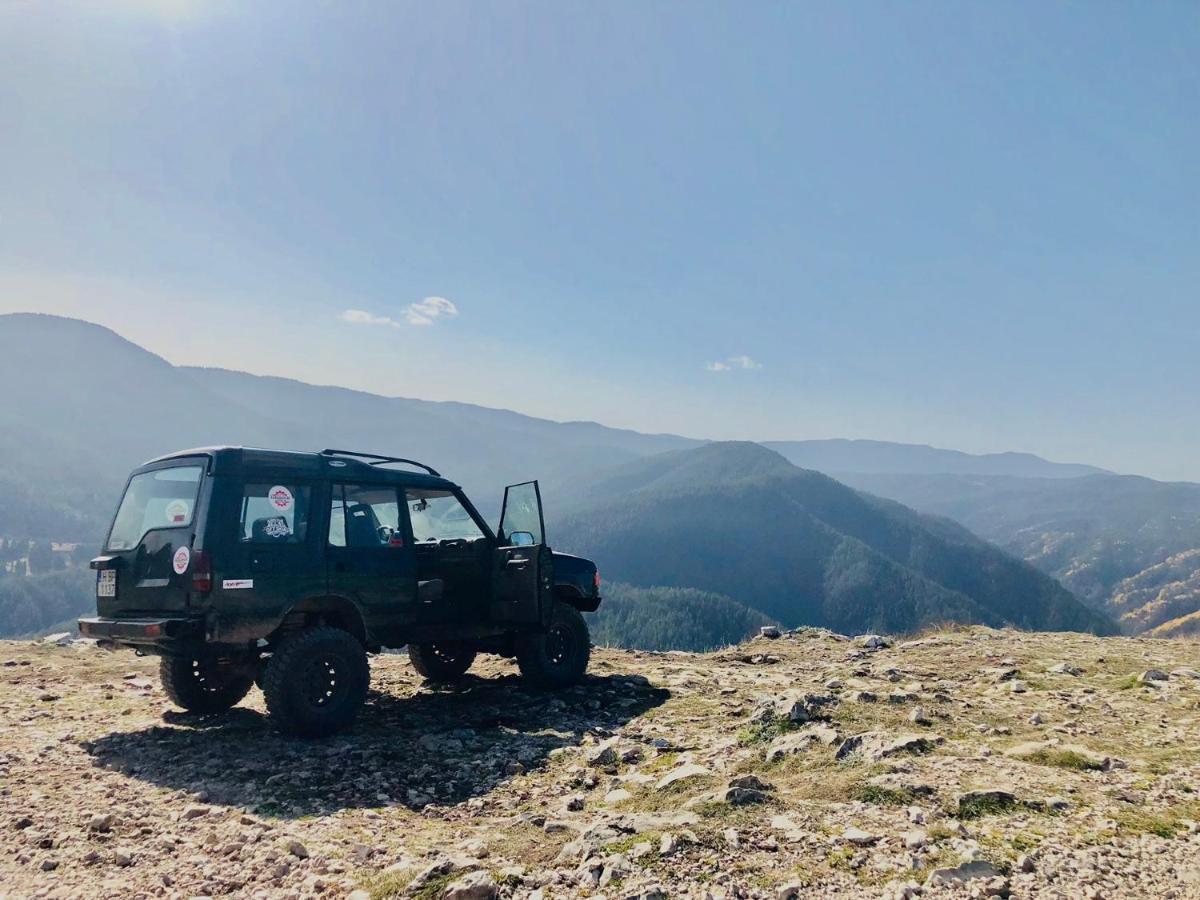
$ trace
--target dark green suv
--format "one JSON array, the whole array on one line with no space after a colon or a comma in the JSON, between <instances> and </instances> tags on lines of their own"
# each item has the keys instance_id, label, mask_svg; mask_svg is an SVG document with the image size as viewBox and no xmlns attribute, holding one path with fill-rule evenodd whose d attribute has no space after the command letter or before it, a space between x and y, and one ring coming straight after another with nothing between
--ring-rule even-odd
<instances>
[{"instance_id":1,"label":"dark green suv","mask_svg":"<svg viewBox=\"0 0 1200 900\"><path fill-rule=\"evenodd\" d=\"M163 686L175 704L199 712L217 712L237 704L257 682L273 721L285 732L319 736L349 726L366 696L369 678L367 653L406 645L417 672L436 682L463 676L479 651L515 657L523 676L541 687L565 686L583 677L591 646L582 612L595 610L600 602L598 571L591 561L551 551L545 542L540 493L536 481L507 487L498 532L494 533L458 486L423 464L399 458L334 450L311 453L216 447L183 451L151 461L132 473L96 568L97 617L80 619L80 632L111 648L124 647L160 655Z\"/></svg>"}]
</instances>

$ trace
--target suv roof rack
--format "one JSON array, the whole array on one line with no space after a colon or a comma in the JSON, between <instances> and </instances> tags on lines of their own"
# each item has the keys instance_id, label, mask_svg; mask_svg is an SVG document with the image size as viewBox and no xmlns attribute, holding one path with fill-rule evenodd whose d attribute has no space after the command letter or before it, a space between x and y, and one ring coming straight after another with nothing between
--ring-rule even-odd
<instances>
[{"instance_id":1,"label":"suv roof rack","mask_svg":"<svg viewBox=\"0 0 1200 900\"><path fill-rule=\"evenodd\" d=\"M320 455L335 456L344 456L368 460L370 465L382 465L396 463L410 465L423 469L431 475L437 477L441 477L440 473L432 467L414 460L368 453L328 448L320 451Z\"/></svg>"}]
</instances>

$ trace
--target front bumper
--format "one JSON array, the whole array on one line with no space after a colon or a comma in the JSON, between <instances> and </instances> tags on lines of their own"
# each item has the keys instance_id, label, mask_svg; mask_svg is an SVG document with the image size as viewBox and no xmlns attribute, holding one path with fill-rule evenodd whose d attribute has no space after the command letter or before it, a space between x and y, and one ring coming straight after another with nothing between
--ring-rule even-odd
<instances>
[{"instance_id":1,"label":"front bumper","mask_svg":"<svg viewBox=\"0 0 1200 900\"><path fill-rule=\"evenodd\" d=\"M81 636L97 639L101 644L136 647L168 645L195 639L203 640L204 634L203 620L195 618L140 618L114 619L102 617L79 618L78 625Z\"/></svg>"}]
</instances>

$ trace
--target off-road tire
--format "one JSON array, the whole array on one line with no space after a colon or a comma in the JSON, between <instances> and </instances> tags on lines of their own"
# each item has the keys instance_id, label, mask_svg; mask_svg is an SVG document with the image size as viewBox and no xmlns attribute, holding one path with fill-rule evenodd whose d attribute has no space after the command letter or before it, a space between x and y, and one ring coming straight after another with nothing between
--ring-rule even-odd
<instances>
[{"instance_id":1,"label":"off-road tire","mask_svg":"<svg viewBox=\"0 0 1200 900\"><path fill-rule=\"evenodd\" d=\"M265 702L273 725L282 733L308 737L317 737L340 731L351 724L365 700L369 683L369 667L364 647L351 633L332 627L312 627L288 636L277 647L268 662L262 679Z\"/></svg>"},{"instance_id":2,"label":"off-road tire","mask_svg":"<svg viewBox=\"0 0 1200 900\"><path fill-rule=\"evenodd\" d=\"M586 672L591 648L588 627L580 612L567 604L556 601L549 626L544 632L520 635L515 641L516 659L522 676L534 686L550 689L564 687L578 682Z\"/></svg>"},{"instance_id":3,"label":"off-road tire","mask_svg":"<svg viewBox=\"0 0 1200 900\"><path fill-rule=\"evenodd\" d=\"M204 714L218 713L230 709L244 698L254 683L252 670L228 660L219 663L215 656L198 657L171 655L160 659L160 679L165 692L173 703L186 710Z\"/></svg>"},{"instance_id":4,"label":"off-road tire","mask_svg":"<svg viewBox=\"0 0 1200 900\"><path fill-rule=\"evenodd\" d=\"M433 644L409 644L408 651L410 660L415 670L426 679L435 683L443 683L452 682L462 677L474 662L476 655L475 649L466 644L455 642Z\"/></svg>"}]
</instances>

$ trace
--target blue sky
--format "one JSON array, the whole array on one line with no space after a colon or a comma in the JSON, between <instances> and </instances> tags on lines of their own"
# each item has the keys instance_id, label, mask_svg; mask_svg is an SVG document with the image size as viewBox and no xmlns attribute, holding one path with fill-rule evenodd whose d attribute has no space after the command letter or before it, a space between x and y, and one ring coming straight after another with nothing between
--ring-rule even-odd
<instances>
[{"instance_id":1,"label":"blue sky","mask_svg":"<svg viewBox=\"0 0 1200 900\"><path fill-rule=\"evenodd\" d=\"M1200 6L1190 3L440 3L0 2L0 310L37 309L97 320L176 363L219 365L399 395L487 403L545 416L718 438L866 437L930 443L972 451L1018 449L1167 478L1200 479Z\"/></svg>"}]
</instances>

